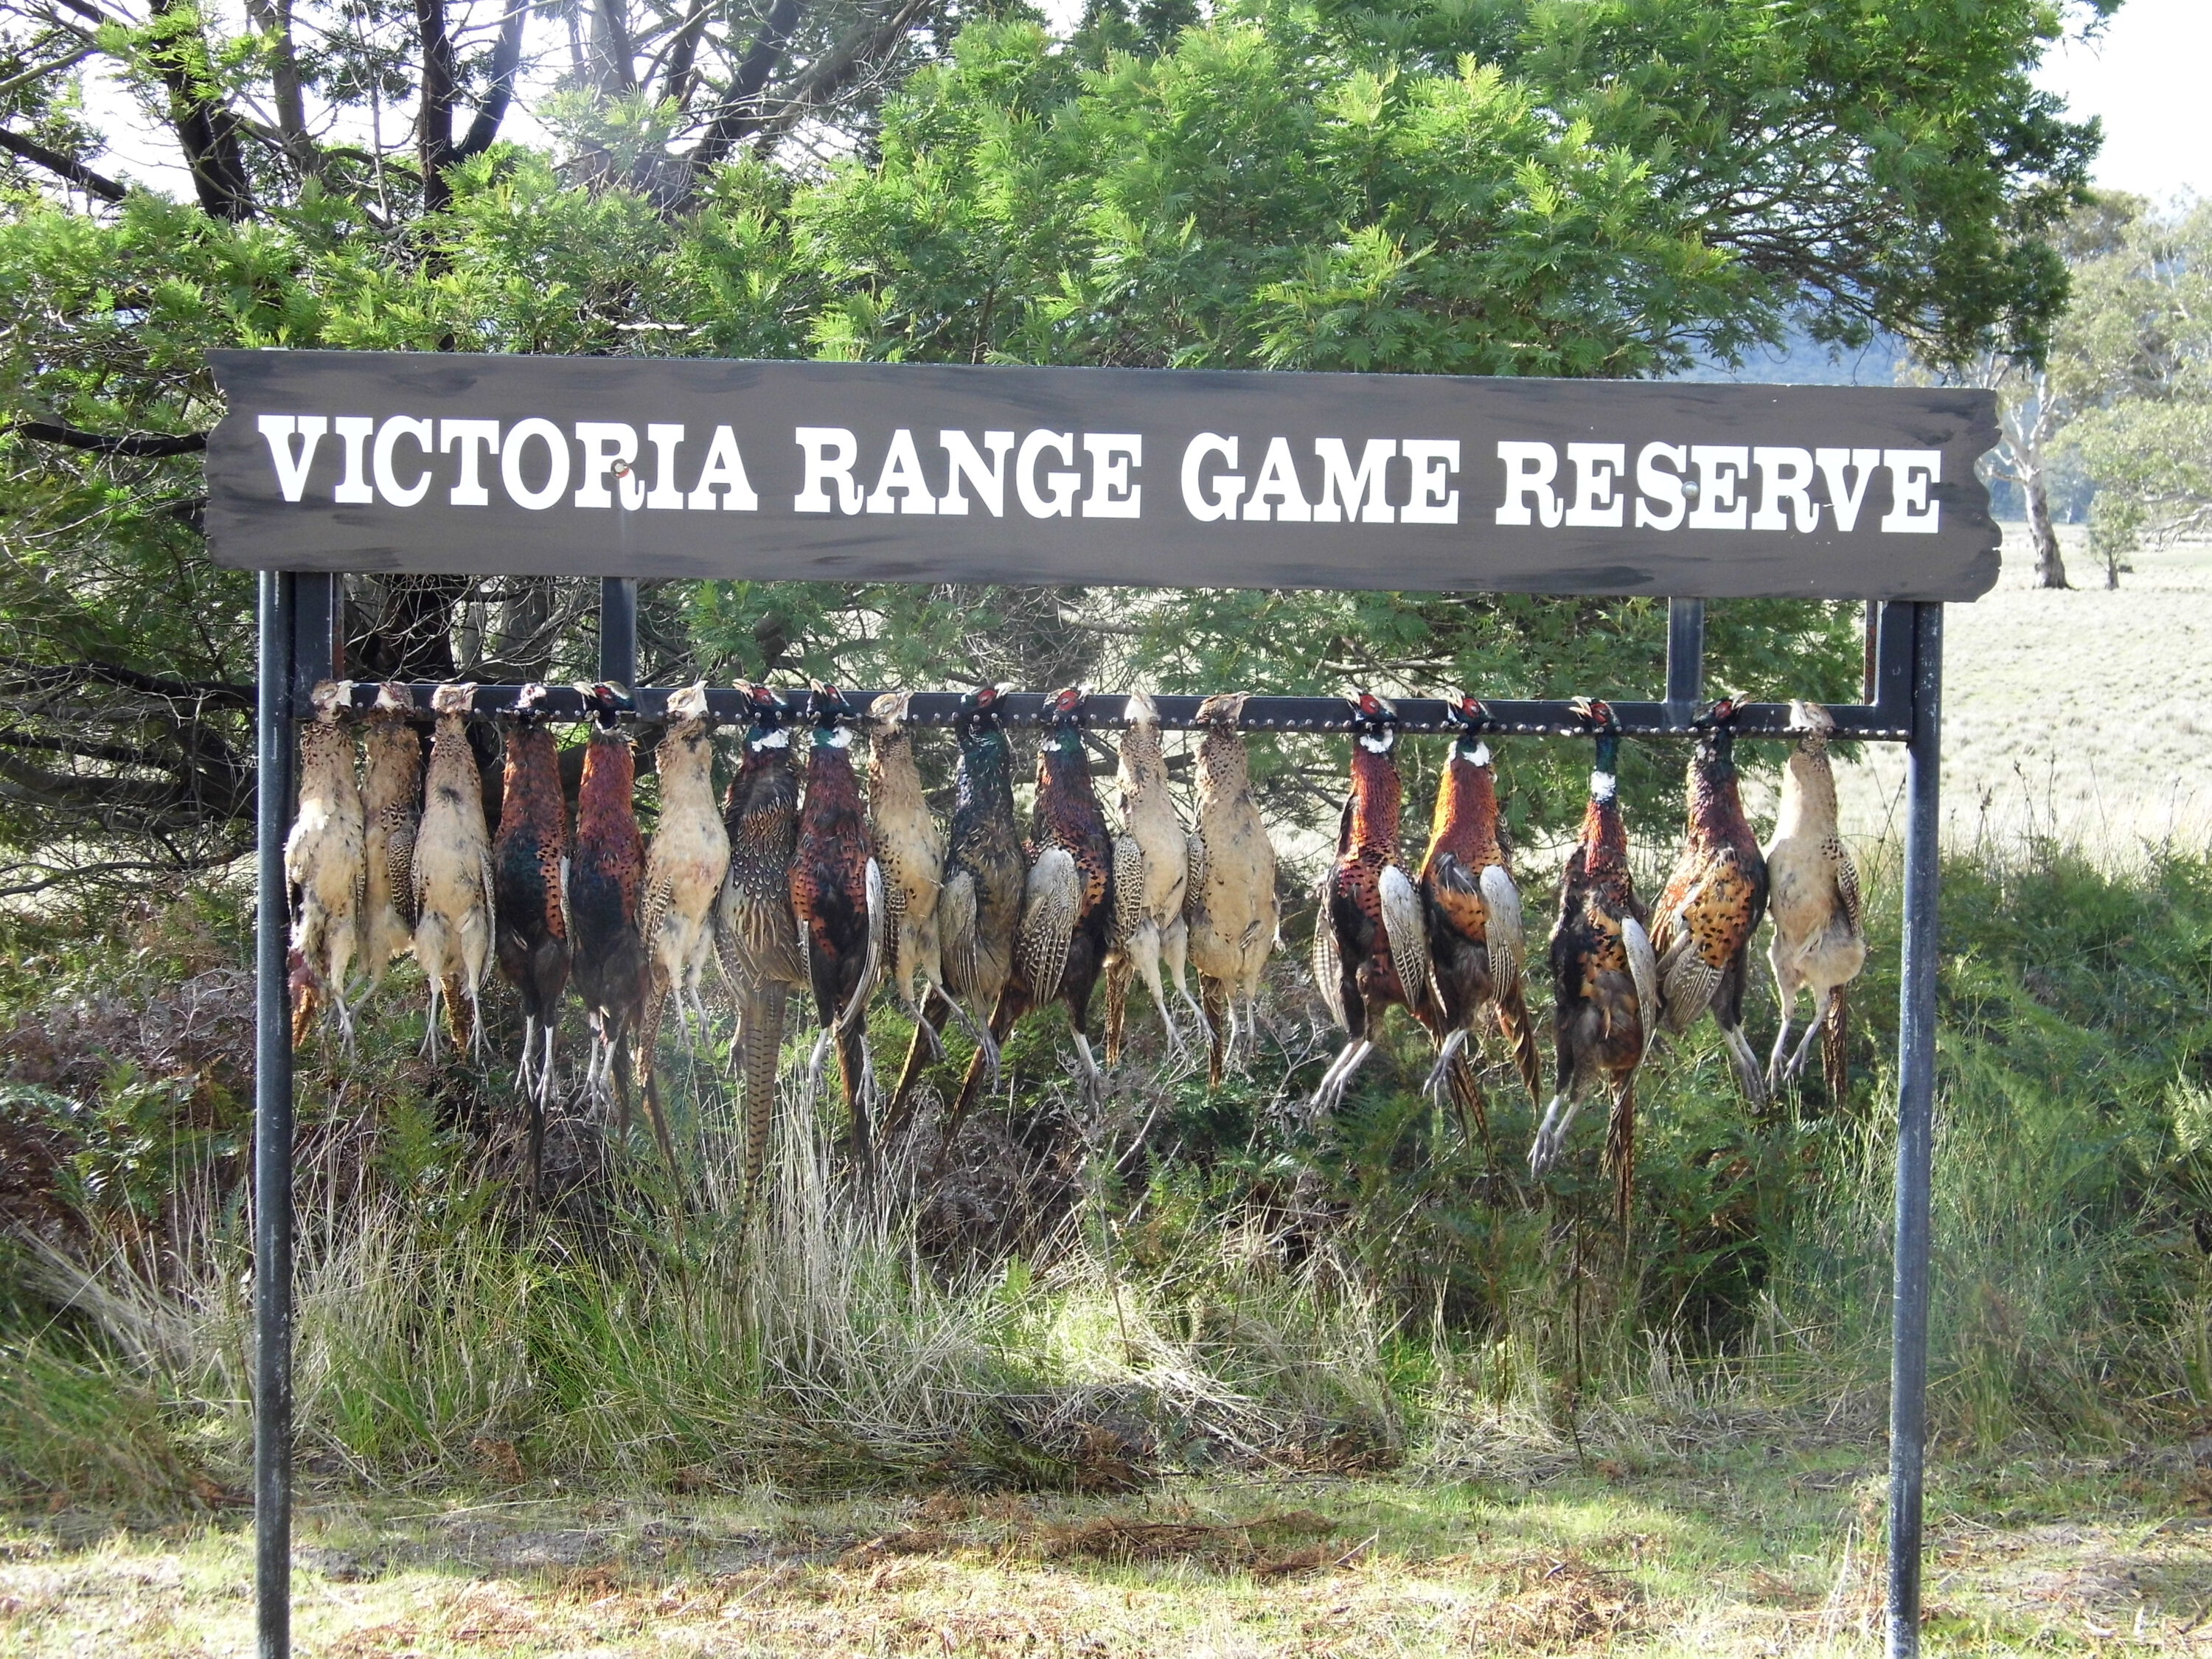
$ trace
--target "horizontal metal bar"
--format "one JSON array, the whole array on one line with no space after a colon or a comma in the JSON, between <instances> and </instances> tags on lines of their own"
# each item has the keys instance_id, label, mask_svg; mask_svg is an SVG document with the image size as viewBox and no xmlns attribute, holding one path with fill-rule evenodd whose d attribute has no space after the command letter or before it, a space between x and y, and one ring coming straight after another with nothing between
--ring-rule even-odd
<instances>
[{"instance_id":1,"label":"horizontal metal bar","mask_svg":"<svg viewBox=\"0 0 2212 1659\"><path fill-rule=\"evenodd\" d=\"M1359 724L1352 704L1341 697L1253 696L1246 698L1238 724L1243 731L1348 733ZM1565 700L1485 700L1498 735L1589 735ZM1887 709L1863 705L1831 705L1836 738L1902 743L1910 738L1910 727L1893 723ZM1695 731L1663 702L1611 702L1623 733L1644 736L1690 736ZM914 726L950 726L957 717L963 692L920 691L910 694L905 720ZM1395 698L1401 729L1413 734L1455 730L1447 715L1451 703L1433 698ZM1790 723L1787 703L1743 704L1735 728L1740 736L1786 737L1801 734ZM1200 696L1154 694L1162 727L1175 730L1200 729ZM1127 693L1096 693L1084 701L1084 724L1095 729L1126 726ZM1002 719L1013 726L1038 724L1048 693L1012 692L998 703ZM727 687L707 691L709 714L724 723L743 723L750 717L747 693ZM553 686L538 708L547 720L575 721L586 715L582 696L571 687ZM478 685L474 703L477 712L497 714L514 708L520 686ZM634 694L640 719L659 720L675 688L642 688ZM427 713L435 684L424 682L409 687L418 710ZM357 710L373 703L377 687L363 681L356 684L353 701ZM843 696L865 711L879 692L847 690ZM778 688L803 708L805 687Z\"/></svg>"}]
</instances>

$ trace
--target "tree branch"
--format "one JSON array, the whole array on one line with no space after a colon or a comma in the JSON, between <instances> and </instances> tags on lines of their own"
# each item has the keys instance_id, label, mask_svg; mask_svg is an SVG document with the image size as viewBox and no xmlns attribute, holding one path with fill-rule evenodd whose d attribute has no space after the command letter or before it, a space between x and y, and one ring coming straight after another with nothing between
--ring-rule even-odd
<instances>
[{"instance_id":1,"label":"tree branch","mask_svg":"<svg viewBox=\"0 0 2212 1659\"><path fill-rule=\"evenodd\" d=\"M760 99L785 50L803 9L804 0L775 0L690 159L694 181L726 158L734 145L761 124Z\"/></svg>"},{"instance_id":2,"label":"tree branch","mask_svg":"<svg viewBox=\"0 0 2212 1659\"><path fill-rule=\"evenodd\" d=\"M416 131L424 210L440 212L450 204L451 192L444 173L453 153L453 108L456 83L454 51L447 24L444 0L413 0L422 50L421 80Z\"/></svg>"},{"instance_id":3,"label":"tree branch","mask_svg":"<svg viewBox=\"0 0 2212 1659\"><path fill-rule=\"evenodd\" d=\"M530 9L527 0L513 0L503 19L490 65L490 81L483 100L462 141L450 150L448 165L458 164L487 150L495 140L512 100L522 55L524 23Z\"/></svg>"},{"instance_id":4,"label":"tree branch","mask_svg":"<svg viewBox=\"0 0 2212 1659\"><path fill-rule=\"evenodd\" d=\"M179 10L183 0L152 0L152 17L167 27L170 33L149 55L170 94L172 122L191 170L202 209L211 216L237 222L251 218L256 210L238 137L238 119L217 97L205 70L208 48L194 13Z\"/></svg>"},{"instance_id":5,"label":"tree branch","mask_svg":"<svg viewBox=\"0 0 2212 1659\"><path fill-rule=\"evenodd\" d=\"M206 434L103 434L56 423L19 419L10 423L5 429L30 439L106 455L144 459L204 452L208 441Z\"/></svg>"},{"instance_id":6,"label":"tree branch","mask_svg":"<svg viewBox=\"0 0 2212 1659\"><path fill-rule=\"evenodd\" d=\"M0 128L0 149L44 168L87 192L112 204L124 200L128 191L123 185L97 172L75 158L61 154L15 132Z\"/></svg>"}]
</instances>

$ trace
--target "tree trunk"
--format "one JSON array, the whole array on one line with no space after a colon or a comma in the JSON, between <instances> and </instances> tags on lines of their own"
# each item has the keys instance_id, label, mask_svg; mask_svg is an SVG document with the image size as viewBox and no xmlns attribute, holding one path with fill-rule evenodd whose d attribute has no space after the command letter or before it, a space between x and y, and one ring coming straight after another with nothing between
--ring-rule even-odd
<instances>
[{"instance_id":1,"label":"tree trunk","mask_svg":"<svg viewBox=\"0 0 2212 1659\"><path fill-rule=\"evenodd\" d=\"M2070 586L2051 517L2043 469L2039 463L2023 468L2022 484L2029 535L2036 556L2036 587L2063 590Z\"/></svg>"}]
</instances>

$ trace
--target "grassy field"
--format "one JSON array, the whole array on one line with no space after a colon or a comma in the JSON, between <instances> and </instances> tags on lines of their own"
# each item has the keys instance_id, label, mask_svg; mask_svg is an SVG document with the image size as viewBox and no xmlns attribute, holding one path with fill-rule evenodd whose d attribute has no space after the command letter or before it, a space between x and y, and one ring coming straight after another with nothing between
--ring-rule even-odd
<instances>
[{"instance_id":1,"label":"grassy field","mask_svg":"<svg viewBox=\"0 0 2212 1659\"><path fill-rule=\"evenodd\" d=\"M1499 1449L1480 1468L1428 1468L1395 1476L1167 1480L1136 1498L931 1495L810 1504L763 1492L708 1499L647 1494L572 1498L535 1486L418 1501L309 1500L299 1522L296 1633L301 1652L332 1656L754 1654L1050 1656L1439 1655L1449 1654L1859 1655L1880 1650L1883 1478L1869 1446L1767 1422L1711 1419L1612 1452ZM1927 1638L1934 1654L2201 1653L2212 1641L2212 1481L2180 1455L2096 1462L2016 1461L1948 1465L1933 1484ZM250 1529L233 1516L136 1532L101 1515L65 1510L0 1528L0 1653L192 1656L250 1651Z\"/></svg>"},{"instance_id":2,"label":"grassy field","mask_svg":"<svg viewBox=\"0 0 2212 1659\"><path fill-rule=\"evenodd\" d=\"M2075 588L2057 592L2031 588L2027 545L2017 526L2008 526L2004 573L1996 589L1975 605L1949 607L1946 617L1944 820L1953 846L1986 838L2013 844L2029 834L2052 837L2107 860L2126 860L2167 841L2203 847L2212 836L2212 541L2193 541L2136 555L2118 590L2110 591L2086 555L2079 526L2061 527ZM1881 749L1842 782L1845 813L1854 831L1875 838L1891 827L1901 808L1902 756Z\"/></svg>"}]
</instances>

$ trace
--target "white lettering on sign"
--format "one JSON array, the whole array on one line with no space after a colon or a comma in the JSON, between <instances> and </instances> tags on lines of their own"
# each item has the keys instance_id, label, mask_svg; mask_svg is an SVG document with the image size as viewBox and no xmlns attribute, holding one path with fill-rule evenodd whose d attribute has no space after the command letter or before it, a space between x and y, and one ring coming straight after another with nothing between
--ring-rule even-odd
<instances>
[{"instance_id":1,"label":"white lettering on sign","mask_svg":"<svg viewBox=\"0 0 2212 1659\"><path fill-rule=\"evenodd\" d=\"M1356 518L1362 522L1387 524L1395 521L1395 513L1386 499L1387 463L1399 453L1396 440L1372 439L1366 441L1356 471L1350 464L1344 439L1328 437L1316 439L1314 447L1322 468L1320 500L1314 509L1315 522L1336 523Z\"/></svg>"},{"instance_id":2,"label":"white lettering on sign","mask_svg":"<svg viewBox=\"0 0 2212 1659\"><path fill-rule=\"evenodd\" d=\"M939 510L937 498L928 490L910 428L900 428L894 434L875 487L866 499L866 510L871 514L889 514L896 510L908 514L933 514Z\"/></svg>"},{"instance_id":3,"label":"white lettering on sign","mask_svg":"<svg viewBox=\"0 0 2212 1659\"><path fill-rule=\"evenodd\" d=\"M579 508L607 509L614 506L614 498L605 482L610 471L621 470L621 483L629 483L628 470L637 456L638 439L635 428L623 422L578 422L574 432L583 451L582 485L574 492L574 505Z\"/></svg>"},{"instance_id":4,"label":"white lettering on sign","mask_svg":"<svg viewBox=\"0 0 2212 1659\"><path fill-rule=\"evenodd\" d=\"M301 498L319 440L329 429L328 417L321 416L264 415L258 418L258 428L270 446L282 495L287 502L298 502ZM291 441L296 434L301 441L295 458Z\"/></svg>"},{"instance_id":5,"label":"white lettering on sign","mask_svg":"<svg viewBox=\"0 0 2212 1659\"><path fill-rule=\"evenodd\" d=\"M1505 499L1494 514L1497 524L1525 526L1540 522L1545 529L1559 526L1564 508L1550 486L1558 471L1559 458L1555 448L1549 442L1502 441L1498 444L1498 457L1506 466Z\"/></svg>"},{"instance_id":6,"label":"white lettering on sign","mask_svg":"<svg viewBox=\"0 0 2212 1659\"><path fill-rule=\"evenodd\" d=\"M553 509L759 512L761 505L732 424L714 425L702 455L683 423L577 420L567 432L550 418L499 419L283 413L254 416L282 501L303 505L325 488L337 505L412 509L441 486L452 507L492 507L489 473L495 462L507 501L532 513ZM1495 524L1537 531L1721 532L1774 536L1855 532L1874 499L1879 533L1933 535L1942 527L1942 452L1936 449L1695 443L1638 435L1636 440L1497 440ZM810 424L790 428L799 458L795 514L1006 516L1008 488L1028 518L1140 520L1145 509L1143 433L939 428L933 447L909 427L865 440L851 427ZM1176 498L1197 524L1456 526L1473 472L1462 479L1462 440L1395 436L1313 438L1309 456L1289 434L1202 431L1183 441ZM1882 497L1869 495L1876 474L1888 477Z\"/></svg>"},{"instance_id":7,"label":"white lettering on sign","mask_svg":"<svg viewBox=\"0 0 2212 1659\"><path fill-rule=\"evenodd\" d=\"M1405 440L1401 442L1401 452L1412 465L1412 495L1399 514L1402 523L1456 524L1459 517L1459 491L1449 488L1450 475L1460 466L1461 446L1459 440Z\"/></svg>"},{"instance_id":8,"label":"white lettering on sign","mask_svg":"<svg viewBox=\"0 0 2212 1659\"><path fill-rule=\"evenodd\" d=\"M976 490L977 498L994 519L1004 515L1006 459L1015 441L1012 430L992 430L983 433L983 445L991 456L988 466L975 443L963 430L945 429L939 432L939 446L945 451L949 463L948 489L939 507L943 514L965 515L969 511L969 501L960 491L963 480Z\"/></svg>"},{"instance_id":9,"label":"white lettering on sign","mask_svg":"<svg viewBox=\"0 0 2212 1659\"><path fill-rule=\"evenodd\" d=\"M1209 482L1206 475L1206 462L1217 457L1226 468L1237 465L1238 440L1208 432L1196 435L1186 447L1182 467L1182 490L1186 508L1199 522L1212 522L1233 518L1237 502L1246 481L1242 476L1224 471L1213 473Z\"/></svg>"},{"instance_id":10,"label":"white lettering on sign","mask_svg":"<svg viewBox=\"0 0 2212 1659\"><path fill-rule=\"evenodd\" d=\"M1881 520L1881 529L1887 533L1935 533L1938 528L1938 512L1927 500L1929 486L1940 479L1942 453L1931 449L1892 449L1884 452L1884 464L1893 473L1893 510Z\"/></svg>"},{"instance_id":11,"label":"white lettering on sign","mask_svg":"<svg viewBox=\"0 0 2212 1659\"><path fill-rule=\"evenodd\" d=\"M1681 524L1688 511L1684 477L1689 457L1684 447L1654 441L1644 446L1638 460L1638 485L1640 494L1636 507L1635 526L1671 532ZM1655 509L1651 504L1655 500L1663 505L1664 511Z\"/></svg>"},{"instance_id":12,"label":"white lettering on sign","mask_svg":"<svg viewBox=\"0 0 2212 1659\"><path fill-rule=\"evenodd\" d=\"M804 426L795 428L794 440L805 456L804 485L793 501L794 511L804 513L829 513L834 504L823 485L834 481L837 485L836 510L849 515L860 510L863 495L851 471L858 455L858 442L849 428Z\"/></svg>"},{"instance_id":13,"label":"white lettering on sign","mask_svg":"<svg viewBox=\"0 0 2212 1659\"><path fill-rule=\"evenodd\" d=\"M1286 438L1277 436L1271 438L1259 475L1253 483L1242 515L1246 521L1267 521L1275 518L1283 522L1311 522L1313 511L1303 495Z\"/></svg>"},{"instance_id":14,"label":"white lettering on sign","mask_svg":"<svg viewBox=\"0 0 2212 1659\"><path fill-rule=\"evenodd\" d=\"M457 480L448 496L451 506L482 507L489 505L489 495L481 479L481 461L485 452L496 455L501 448L501 427L496 420L466 418L441 420L440 424L441 453L453 453L458 445L459 465Z\"/></svg>"},{"instance_id":15,"label":"white lettering on sign","mask_svg":"<svg viewBox=\"0 0 2212 1659\"><path fill-rule=\"evenodd\" d=\"M566 492L571 472L570 457L565 436L551 421L534 416L517 423L505 434L501 455L501 477L506 494L518 505L533 512L552 507ZM526 482L524 468L529 441L534 439L541 441L550 459L545 483L533 489Z\"/></svg>"},{"instance_id":16,"label":"white lettering on sign","mask_svg":"<svg viewBox=\"0 0 2212 1659\"><path fill-rule=\"evenodd\" d=\"M714 491L723 492L722 510L751 512L758 509L759 500L748 479L741 453L731 426L718 425L699 477L684 502L690 510L714 510Z\"/></svg>"},{"instance_id":17,"label":"white lettering on sign","mask_svg":"<svg viewBox=\"0 0 2212 1659\"><path fill-rule=\"evenodd\" d=\"M1081 504L1083 517L1133 519L1140 516L1141 487L1130 481L1131 470L1142 463L1142 437L1136 434L1085 434L1082 443L1092 463L1092 488Z\"/></svg>"},{"instance_id":18,"label":"white lettering on sign","mask_svg":"<svg viewBox=\"0 0 2212 1659\"><path fill-rule=\"evenodd\" d=\"M1075 458L1074 434L1040 429L1030 431L1024 440L1016 456L1015 481L1018 499L1032 518L1073 517L1073 501L1083 482L1080 472L1057 469L1044 475L1045 491L1036 488L1036 467L1042 455L1048 452L1056 454L1065 467L1073 466Z\"/></svg>"},{"instance_id":19,"label":"white lettering on sign","mask_svg":"<svg viewBox=\"0 0 2212 1659\"><path fill-rule=\"evenodd\" d=\"M431 485L431 471L427 464L434 441L434 427L429 421L401 416L386 419L379 429L372 453L372 471L379 495L392 506L411 507L422 499ZM403 437L413 439L425 462L411 483L403 485L398 481L394 470L396 442Z\"/></svg>"}]
</instances>

